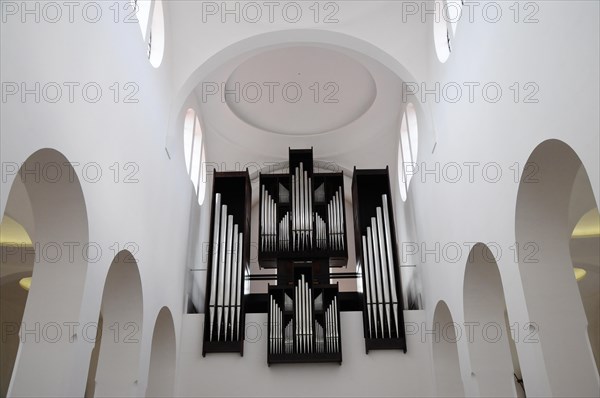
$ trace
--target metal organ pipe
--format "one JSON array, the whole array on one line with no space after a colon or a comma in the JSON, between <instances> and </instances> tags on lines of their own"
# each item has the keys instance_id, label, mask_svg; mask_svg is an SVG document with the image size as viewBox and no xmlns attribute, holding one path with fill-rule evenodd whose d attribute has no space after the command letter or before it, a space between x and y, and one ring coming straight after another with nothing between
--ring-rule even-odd
<instances>
[{"instance_id":1,"label":"metal organ pipe","mask_svg":"<svg viewBox=\"0 0 600 398\"><path fill-rule=\"evenodd\" d=\"M295 175L292 175L291 191L292 203L291 211L292 225L292 250L296 250L297 244L297 235L296 237L297 221L296 217L297 215L297 199L296 184L296 180Z\"/></svg>"},{"instance_id":2,"label":"metal organ pipe","mask_svg":"<svg viewBox=\"0 0 600 398\"><path fill-rule=\"evenodd\" d=\"M209 339L212 340L215 317L215 307L217 283L218 266L219 240L220 221L221 195L220 193L216 193L215 197L214 214L213 246L212 259L211 291L209 304L210 314L210 335Z\"/></svg>"},{"instance_id":3,"label":"metal organ pipe","mask_svg":"<svg viewBox=\"0 0 600 398\"><path fill-rule=\"evenodd\" d=\"M371 288L370 284L371 282L369 272L370 267L368 257L366 250L366 240L365 236L362 236L362 242L363 252L362 250L363 258L363 276L365 279L366 292L367 312L369 332L369 337L373 334L372 317L372 303Z\"/></svg>"},{"instance_id":4,"label":"metal organ pipe","mask_svg":"<svg viewBox=\"0 0 600 398\"><path fill-rule=\"evenodd\" d=\"M303 165L301 162L298 176L299 184L299 201L300 205L299 212L300 221L299 225L300 235L300 250L303 250L304 241L303 237L304 225L304 205L305 207L304 198L303 169Z\"/></svg>"},{"instance_id":5,"label":"metal organ pipe","mask_svg":"<svg viewBox=\"0 0 600 398\"><path fill-rule=\"evenodd\" d=\"M277 223L277 206L275 200L271 198L272 207L271 220L271 229L272 233L271 240L272 250L276 251L277 247L277 227L276 229Z\"/></svg>"},{"instance_id":6,"label":"metal organ pipe","mask_svg":"<svg viewBox=\"0 0 600 398\"><path fill-rule=\"evenodd\" d=\"M327 214L329 230L329 245L332 250L343 250L345 245L344 240L344 212L342 190L340 186L327 205Z\"/></svg>"},{"instance_id":7,"label":"metal organ pipe","mask_svg":"<svg viewBox=\"0 0 600 398\"><path fill-rule=\"evenodd\" d=\"M339 333L338 316L337 297L334 297L333 304L334 332L334 341L335 351L339 351L340 347L339 346Z\"/></svg>"},{"instance_id":8,"label":"metal organ pipe","mask_svg":"<svg viewBox=\"0 0 600 398\"><path fill-rule=\"evenodd\" d=\"M382 271L379 255L379 246L376 217L371 217L372 237L372 246L374 262L374 266L376 274L377 285L377 289L379 304L381 323L381 327L380 331L383 338L384 336L383 332L384 326L384 319L386 315L385 307L386 299L386 290L384 289L385 281L385 276ZM389 324L389 314L387 314L387 319Z\"/></svg>"},{"instance_id":9,"label":"metal organ pipe","mask_svg":"<svg viewBox=\"0 0 600 398\"><path fill-rule=\"evenodd\" d=\"M296 346L296 351L299 352L300 350L299 346L300 348L299 331L300 331L299 324L300 315L299 298L299 294L298 290L299 286L298 285L294 287L294 302L295 324Z\"/></svg>"},{"instance_id":10,"label":"metal organ pipe","mask_svg":"<svg viewBox=\"0 0 600 398\"><path fill-rule=\"evenodd\" d=\"M374 265L376 272L378 295L379 303L379 307L381 312L380 316L382 317L381 326L382 338L383 336L383 330L384 324L385 310L386 294L384 289L385 279L384 281L385 276L383 275L379 255L379 242L377 236L377 227L376 218L372 216L371 221L372 231L372 245L373 249ZM388 315L388 324L389 322L389 313Z\"/></svg>"},{"instance_id":11,"label":"metal organ pipe","mask_svg":"<svg viewBox=\"0 0 600 398\"><path fill-rule=\"evenodd\" d=\"M221 212L221 230L220 249L219 262L217 292L217 340L220 340L221 323L223 308L222 309L223 301L223 293L224 271L226 264L225 254L226 254L227 225L227 205L223 205Z\"/></svg>"},{"instance_id":12,"label":"metal organ pipe","mask_svg":"<svg viewBox=\"0 0 600 398\"><path fill-rule=\"evenodd\" d=\"M244 271L243 264L243 233L240 231L238 239L238 247L237 254L238 258L235 276L236 280L235 289L236 294L235 303L235 339L239 341L240 335L240 330L241 324L240 320L241 308L241 300L243 292L241 290L242 286L242 282L241 278Z\"/></svg>"},{"instance_id":13,"label":"metal organ pipe","mask_svg":"<svg viewBox=\"0 0 600 398\"><path fill-rule=\"evenodd\" d=\"M373 266L374 276L376 291L376 297L379 320L379 324L376 330L382 335L384 322L383 303L383 298L381 278L378 257L377 253L375 251L373 239L374 234L372 232L371 227L367 227L367 240L368 250L370 262ZM372 218L372 224L374 219Z\"/></svg>"},{"instance_id":14,"label":"metal organ pipe","mask_svg":"<svg viewBox=\"0 0 600 398\"><path fill-rule=\"evenodd\" d=\"M306 353L307 349L306 339L307 331L307 318L306 291L306 287L304 278L303 274L301 279L302 283L301 285L302 307L302 327L303 345L303 349Z\"/></svg>"},{"instance_id":15,"label":"metal organ pipe","mask_svg":"<svg viewBox=\"0 0 600 398\"><path fill-rule=\"evenodd\" d=\"M261 216L260 217L261 245L261 250L265 250L265 226L266 210L265 203L266 197L265 188L264 184L261 188L261 200L260 207L261 205L260 212Z\"/></svg>"},{"instance_id":16,"label":"metal organ pipe","mask_svg":"<svg viewBox=\"0 0 600 398\"><path fill-rule=\"evenodd\" d=\"M233 215L228 215L228 206L222 203L222 194L215 193L214 224L212 234L213 243L211 265L209 307L209 340L226 341L238 340L240 335L241 302L242 298L243 249L243 235L238 224L234 224Z\"/></svg>"},{"instance_id":17,"label":"metal organ pipe","mask_svg":"<svg viewBox=\"0 0 600 398\"><path fill-rule=\"evenodd\" d=\"M274 207L274 203L271 197L269 197L269 234L270 232L269 239L269 246L270 250L273 250L273 233L274 235L273 226L273 219Z\"/></svg>"},{"instance_id":18,"label":"metal organ pipe","mask_svg":"<svg viewBox=\"0 0 600 398\"><path fill-rule=\"evenodd\" d=\"M338 204L338 200L337 191L333 199L333 210L334 228L335 236L334 234L335 244L335 248L338 249L340 248L339 239L339 223Z\"/></svg>"},{"instance_id":19,"label":"metal organ pipe","mask_svg":"<svg viewBox=\"0 0 600 398\"><path fill-rule=\"evenodd\" d=\"M227 219L226 256L226 261L224 279L221 285L223 294L221 297L221 305L223 306L224 318L224 328L225 340L227 340L227 324L229 312L229 305L228 301L229 291L229 281L231 269L231 264L233 236L233 216L229 215Z\"/></svg>"},{"instance_id":20,"label":"metal organ pipe","mask_svg":"<svg viewBox=\"0 0 600 398\"><path fill-rule=\"evenodd\" d=\"M271 297L269 304L269 312L270 316L269 323L269 334L270 338L269 343L269 350L274 353L274 348L273 344L274 338L273 339L274 327L274 311L273 298Z\"/></svg>"},{"instance_id":21,"label":"metal organ pipe","mask_svg":"<svg viewBox=\"0 0 600 398\"><path fill-rule=\"evenodd\" d=\"M312 204L313 199L312 178L308 178L308 189L307 191L309 207L308 206L309 225L308 223L309 235L309 243L312 250L313 238L313 229L314 231L313 222L313 202Z\"/></svg>"},{"instance_id":22,"label":"metal organ pipe","mask_svg":"<svg viewBox=\"0 0 600 398\"><path fill-rule=\"evenodd\" d=\"M385 252L384 242L383 221L381 209L379 206L376 210L376 214L377 236L376 243L378 247L378 251L377 255L380 256L382 275L382 287L384 295L384 305L387 319L388 329L388 336L391 336L391 306L390 297L391 293L389 289L389 279L387 263Z\"/></svg>"},{"instance_id":23,"label":"metal organ pipe","mask_svg":"<svg viewBox=\"0 0 600 398\"><path fill-rule=\"evenodd\" d=\"M235 314L234 304L232 300L232 296L235 288L233 284L235 280L234 278L235 274L234 273L237 266L238 229L238 225L236 223L233 227L232 243L231 248L231 263L227 270L225 286L225 306L227 314L225 317L225 326L226 340L228 334L230 339L233 339L234 316Z\"/></svg>"},{"instance_id":24,"label":"metal organ pipe","mask_svg":"<svg viewBox=\"0 0 600 398\"><path fill-rule=\"evenodd\" d=\"M343 246L343 241L342 237L343 227L344 218L343 211L343 202L344 198L342 196L341 190L338 190L336 194L337 198L337 209L336 209L338 217L338 225L340 236L340 246Z\"/></svg>"}]
</instances>

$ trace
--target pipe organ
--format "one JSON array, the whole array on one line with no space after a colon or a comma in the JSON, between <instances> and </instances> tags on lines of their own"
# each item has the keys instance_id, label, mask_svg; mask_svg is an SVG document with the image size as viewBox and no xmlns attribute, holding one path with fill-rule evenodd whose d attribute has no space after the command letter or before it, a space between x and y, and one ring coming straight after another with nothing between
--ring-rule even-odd
<instances>
[{"instance_id":1,"label":"pipe organ","mask_svg":"<svg viewBox=\"0 0 600 398\"><path fill-rule=\"evenodd\" d=\"M394 222L391 201L391 191L388 169L366 170L358 170L354 168L352 188L356 258L363 287L363 318L365 342L367 354L372 349L401 349L406 353L406 345L404 329L402 298L400 284L399 265Z\"/></svg>"},{"instance_id":2,"label":"pipe organ","mask_svg":"<svg viewBox=\"0 0 600 398\"><path fill-rule=\"evenodd\" d=\"M303 362L342 362L342 348L340 310L362 310L366 353L373 349L400 349L406 352L400 274L388 168L375 170L354 170L352 185L353 217L357 273L331 273L333 268L346 266L348 261L347 223L345 209L344 178L342 173L314 173L312 149L289 149L289 173L258 174L258 262L260 267L277 269L276 275L266 275L275 284L269 284L267 293L245 295L245 284L254 279L265 279L265 275L249 275L251 188L248 172L214 172L205 311L203 355L212 352L243 352L245 309L247 305L255 312L267 312L267 364ZM339 292L338 284L330 282L341 276L360 279L362 292Z\"/></svg>"},{"instance_id":3,"label":"pipe organ","mask_svg":"<svg viewBox=\"0 0 600 398\"><path fill-rule=\"evenodd\" d=\"M215 172L213 179L213 196L211 216L211 231L205 306L205 320L203 350L203 355L210 352L239 352L243 355L244 325L244 288L246 271L248 267L250 228L250 203L251 193L249 176L247 172Z\"/></svg>"},{"instance_id":4,"label":"pipe organ","mask_svg":"<svg viewBox=\"0 0 600 398\"><path fill-rule=\"evenodd\" d=\"M341 335L339 325L338 286L330 283L330 267L341 267L347 265L347 245L343 177L342 173L315 173L313 169L313 150L289 150L289 173L275 174L261 174L259 180L260 191L259 200L259 263L262 268L277 268L277 285L269 286L269 298L268 363L325 361L341 362Z\"/></svg>"},{"instance_id":5,"label":"pipe organ","mask_svg":"<svg viewBox=\"0 0 600 398\"><path fill-rule=\"evenodd\" d=\"M295 280L294 284L284 284L269 287L268 356L268 363L317 362L341 362L341 340L337 285L313 283L310 266L298 266L294 268Z\"/></svg>"},{"instance_id":6,"label":"pipe organ","mask_svg":"<svg viewBox=\"0 0 600 398\"><path fill-rule=\"evenodd\" d=\"M271 174L260 174L259 183L260 190L259 199L259 264L265 268L279 268L277 264L284 260L292 260L296 259L309 260L315 259L328 262L331 267L347 266L347 244L343 173L313 173L313 165L312 150L290 149L289 173Z\"/></svg>"}]
</instances>

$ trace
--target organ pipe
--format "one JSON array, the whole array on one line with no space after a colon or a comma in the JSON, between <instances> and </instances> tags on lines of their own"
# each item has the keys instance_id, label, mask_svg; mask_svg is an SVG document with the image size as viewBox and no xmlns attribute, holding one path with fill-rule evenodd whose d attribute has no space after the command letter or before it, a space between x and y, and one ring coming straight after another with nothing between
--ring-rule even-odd
<instances>
[{"instance_id":1,"label":"organ pipe","mask_svg":"<svg viewBox=\"0 0 600 398\"><path fill-rule=\"evenodd\" d=\"M375 338L394 337L399 337L400 333L398 318L398 298L396 286L395 267L393 252L393 243L391 239L391 226L388 207L388 197L384 194L381 201L382 205L375 208L375 217L370 218L371 222L361 240L364 266L363 275L365 279L368 326L369 337Z\"/></svg>"}]
</instances>

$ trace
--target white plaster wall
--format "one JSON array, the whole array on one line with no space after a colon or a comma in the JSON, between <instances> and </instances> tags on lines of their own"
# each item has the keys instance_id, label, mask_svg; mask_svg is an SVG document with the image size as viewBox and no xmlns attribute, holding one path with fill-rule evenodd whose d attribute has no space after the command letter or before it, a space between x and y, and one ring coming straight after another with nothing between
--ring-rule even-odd
<instances>
[{"instance_id":1,"label":"white plaster wall","mask_svg":"<svg viewBox=\"0 0 600 398\"><path fill-rule=\"evenodd\" d=\"M140 270L143 294L143 325L139 330L152 331L159 308L166 305L171 309L178 332L183 306L183 287L187 240L191 185L181 161L169 160L163 147L168 123L171 92L168 81L171 66L169 45L160 69L153 69L146 57L146 50L137 24L115 23L110 8L112 2L99 2L103 17L96 23L87 23L78 13L74 13L74 22L70 24L66 13L61 22L51 23L41 20L38 24L31 15L23 24L19 14L13 17L3 14L7 21L1 24L1 82L26 83L30 88L38 81L42 86L49 82L98 83L103 90L103 95L97 103L87 103L76 90L73 103L68 102L67 90L59 103L35 102L32 94L22 101L18 95L2 103L1 133L2 143L0 153L3 166L14 163L19 164L39 148L51 147L62 153L71 163L80 162L74 167L82 185L89 225L89 240L102 248L102 255L88 267L79 317L68 321L82 324L97 322L106 274L116 252L130 244L138 249L135 254ZM30 384L30 390L52 395L83 396L92 345L80 338L76 343L76 356L68 359L70 364L69 377L53 388ZM142 346L136 395L143 395L146 386L152 334L144 332L138 336ZM123 83L132 82L139 88L138 103L115 103L109 87L116 82L121 84L121 102L124 94ZM4 213L11 185L15 177L3 168L0 195L0 214ZM52 368L55 358L40 356L36 368L20 370L34 380L37 370ZM102 172L102 177L95 183L95 174L84 175L84 166L93 162ZM135 183L124 183L124 176L136 169ZM121 167L117 181L111 167L116 163ZM136 164L134 169L123 170L127 161ZM165 10L168 25L169 13Z\"/></svg>"},{"instance_id":2,"label":"white plaster wall","mask_svg":"<svg viewBox=\"0 0 600 398\"><path fill-rule=\"evenodd\" d=\"M246 341L243 358L237 354L209 354L202 358L202 341L197 337L202 335L203 314L184 315L181 332L181 345L186 348L180 355L176 396L201 397L223 397L242 396L246 397L315 396L346 396L353 397L378 396L405 396L410 397L434 395L430 362L431 350L431 336L425 335L422 326L426 322L424 310L404 312L406 322L415 326L407 337L409 349L405 355L400 351L375 351L365 354L362 324L362 314L358 312L341 312L343 364L315 364L277 365L267 366L266 314L249 314L246 318Z\"/></svg>"},{"instance_id":3,"label":"white plaster wall","mask_svg":"<svg viewBox=\"0 0 600 398\"><path fill-rule=\"evenodd\" d=\"M440 64L432 48L429 52L430 73L426 83L431 88L436 81L443 85L448 82L497 82L504 90L504 97L495 104L488 103L480 97L471 104L464 94L463 100L455 104L442 101L435 103L430 95L426 105L431 112L434 130L420 136L419 157L432 170L437 163L441 169L449 163L480 162L473 183L469 182L468 169L463 167L463 178L456 184L442 178L437 183L431 174L422 183L420 175L414 176L408 200L415 211L419 242L432 249L438 241L442 246L455 243L463 247L460 258L453 262L450 254L436 259L432 253L422 261L426 307L431 319L436 302L441 299L447 302L455 322L464 323L462 285L470 242L493 242L502 250L502 256L497 258L503 284L510 322L520 327L521 341L517 346L528 396L552 395L541 360L540 344L523 344L526 322L533 321L527 314L518 266L510 246L515 244L515 213L518 184L510 167L516 163L523 167L534 148L545 139L557 138L572 146L588 172L597 204L600 198L598 99L598 2L539 2L538 24L513 23L507 3L503 10L505 17L499 23L488 23L480 17L473 23L459 22L451 56L445 64ZM514 103L509 86L515 82L535 82L539 87L538 104ZM473 388L467 342L463 338L458 343L462 374L467 395ZM482 166L493 161L500 165L504 176L496 183L487 183L480 173ZM570 364L563 363L566 373Z\"/></svg>"}]
</instances>

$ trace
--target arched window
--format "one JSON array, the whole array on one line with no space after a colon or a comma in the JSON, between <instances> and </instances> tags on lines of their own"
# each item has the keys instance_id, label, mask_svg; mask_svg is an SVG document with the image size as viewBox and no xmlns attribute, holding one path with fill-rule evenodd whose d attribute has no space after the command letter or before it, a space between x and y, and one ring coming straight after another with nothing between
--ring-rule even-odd
<instances>
[{"instance_id":1,"label":"arched window","mask_svg":"<svg viewBox=\"0 0 600 398\"><path fill-rule=\"evenodd\" d=\"M159 67L163 59L165 39L164 36L164 22L163 5L162 0L131 0L131 4L135 9L136 14L143 39L147 47L147 55L151 63L155 68Z\"/></svg>"},{"instance_id":2,"label":"arched window","mask_svg":"<svg viewBox=\"0 0 600 398\"><path fill-rule=\"evenodd\" d=\"M418 133L417 118L414 104L410 103L407 106L403 116L400 128L400 133L398 153L398 171L400 190L402 200L406 200L410 182L415 172L417 159L418 147Z\"/></svg>"},{"instance_id":3,"label":"arched window","mask_svg":"<svg viewBox=\"0 0 600 398\"><path fill-rule=\"evenodd\" d=\"M434 41L436 53L440 62L445 63L449 57L452 50L452 40L454 39L458 22L460 19L462 11L463 1L461 0L437 0L435 4L435 12L433 28L434 28Z\"/></svg>"},{"instance_id":4,"label":"arched window","mask_svg":"<svg viewBox=\"0 0 600 398\"><path fill-rule=\"evenodd\" d=\"M203 146L202 133L200 122L194 110L190 108L187 110L184 123L184 152L186 169L194 186L194 189L198 196L198 201L201 206L204 200L206 179L206 172L204 164L205 155L205 151Z\"/></svg>"}]
</instances>

